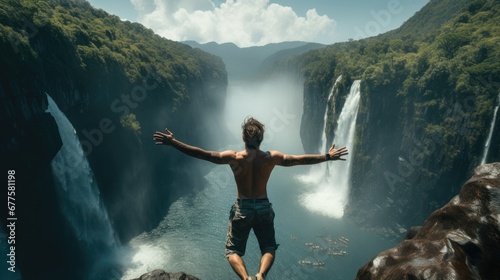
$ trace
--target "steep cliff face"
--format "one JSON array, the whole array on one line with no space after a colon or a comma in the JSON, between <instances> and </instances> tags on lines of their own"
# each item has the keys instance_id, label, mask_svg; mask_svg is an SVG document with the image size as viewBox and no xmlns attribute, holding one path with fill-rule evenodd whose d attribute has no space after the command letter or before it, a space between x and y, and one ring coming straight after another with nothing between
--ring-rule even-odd
<instances>
[{"instance_id":1,"label":"steep cliff face","mask_svg":"<svg viewBox=\"0 0 500 280\"><path fill-rule=\"evenodd\" d=\"M327 100L327 88L325 87L318 88L314 86L309 86L304 86L303 101L303 106L305 114L302 115L301 122L300 132L302 144L306 153L317 153L320 145L322 131L321 131L323 119L325 113Z\"/></svg>"},{"instance_id":2,"label":"steep cliff face","mask_svg":"<svg viewBox=\"0 0 500 280\"><path fill-rule=\"evenodd\" d=\"M18 229L20 258L18 264L26 280L33 276L60 279L73 279L87 268L76 238L61 212L51 171L50 162L61 146L59 132L52 116L45 112L47 105L46 93L50 95L72 123L92 168L104 202L117 234L122 242L156 225L168 210L170 202L183 193L192 191L186 186L201 185L204 178L193 176L185 158L155 146L151 139L154 131L168 127L179 138L200 146L217 137L216 132L223 128L217 126L226 95L227 77L224 65L220 59L191 47L163 39L138 24L125 22L100 10L93 9L86 1L52 1L5 1L0 4L0 51L0 123L0 150L2 154L2 170L15 170L20 179L17 194L20 219L23 225ZM42 255L50 250L55 258L50 260ZM51 267L52 260L63 268L56 271Z\"/></svg>"},{"instance_id":3,"label":"steep cliff face","mask_svg":"<svg viewBox=\"0 0 500 280\"><path fill-rule=\"evenodd\" d=\"M350 91L353 81L350 77L339 77L334 74L331 80L327 80L321 87L316 84L308 84L304 85L303 98L304 113L301 120L300 134L303 147L306 153L325 153L328 151L319 151L318 148L320 146L321 136L323 133L322 129L325 128L328 143L332 143L335 130L337 126L337 122L346 98ZM327 114L326 125L324 123L325 112ZM328 98L331 92L331 99ZM339 79L337 83L335 81Z\"/></svg>"},{"instance_id":4,"label":"steep cliff face","mask_svg":"<svg viewBox=\"0 0 500 280\"><path fill-rule=\"evenodd\" d=\"M500 272L498 265L500 258L498 254L500 247L500 163L495 163L480 166L475 169L473 177L464 184L459 195L455 196L449 203L432 213L422 226L413 230L404 241L395 247L379 254L359 270L356 279L497 279Z\"/></svg>"}]
</instances>

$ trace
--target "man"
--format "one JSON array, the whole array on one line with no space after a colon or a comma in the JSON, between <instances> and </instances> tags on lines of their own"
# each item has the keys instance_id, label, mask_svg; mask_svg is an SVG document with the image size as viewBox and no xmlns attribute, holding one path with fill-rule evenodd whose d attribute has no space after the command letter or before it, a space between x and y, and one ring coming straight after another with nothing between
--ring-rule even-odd
<instances>
[{"instance_id":1,"label":"man","mask_svg":"<svg viewBox=\"0 0 500 280\"><path fill-rule=\"evenodd\" d=\"M337 150L334 143L327 154L286 155L278 151L261 151L260 147L264 134L264 125L255 119L250 117L245 120L242 126L245 149L239 152L230 150L220 152L204 150L200 148L188 145L174 138L173 133L165 128L165 133L157 132L152 136L157 145L169 145L190 156L219 164L227 164L231 167L237 186L237 202L231 207L225 253L232 268L241 279L254 279L263 280L265 276L273 264L277 247L274 228L274 212L267 196L267 183L273 169L276 165L287 166L314 164L332 160L345 160L340 157L348 154L347 148L343 147ZM259 270L255 277L249 276L242 257L245 252L247 238L252 227L257 238L262 255Z\"/></svg>"}]
</instances>

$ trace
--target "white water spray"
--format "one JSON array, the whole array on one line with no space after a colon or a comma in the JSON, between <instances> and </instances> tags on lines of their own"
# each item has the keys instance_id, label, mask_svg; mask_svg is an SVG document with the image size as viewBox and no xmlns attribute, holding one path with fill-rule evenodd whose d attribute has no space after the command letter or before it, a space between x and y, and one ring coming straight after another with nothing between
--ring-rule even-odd
<instances>
[{"instance_id":1,"label":"white water spray","mask_svg":"<svg viewBox=\"0 0 500 280\"><path fill-rule=\"evenodd\" d=\"M51 163L53 174L60 188L58 188L59 199L63 208L63 212L73 229L75 234L85 247L88 254L96 260L117 248L118 244L114 231L109 220L107 212L100 198L100 193L94 178L93 174L80 143L76 135L75 130L70 122L51 97L47 94L48 104L47 112L51 113L57 124L63 145Z\"/></svg>"},{"instance_id":2,"label":"white water spray","mask_svg":"<svg viewBox=\"0 0 500 280\"><path fill-rule=\"evenodd\" d=\"M305 180L307 182L319 182L314 192L306 194L301 198L302 204L311 211L320 213L335 218L341 218L344 213L344 208L347 204L350 185L350 177L352 160L349 159L345 162L327 162L327 171L323 174L313 171L307 177L315 177ZM351 156L354 142L356 120L359 106L360 94L360 80L357 80L352 84L350 92L346 100L339 118L333 141L338 145L336 147L346 146L348 148ZM325 150L328 148L325 140Z\"/></svg>"},{"instance_id":3,"label":"white water spray","mask_svg":"<svg viewBox=\"0 0 500 280\"><path fill-rule=\"evenodd\" d=\"M489 150L494 129L496 122L497 115L500 105L500 93L498 97L498 102L496 107L495 107L493 116L487 140L485 144L484 150L481 162L481 165L486 163L486 161Z\"/></svg>"}]
</instances>

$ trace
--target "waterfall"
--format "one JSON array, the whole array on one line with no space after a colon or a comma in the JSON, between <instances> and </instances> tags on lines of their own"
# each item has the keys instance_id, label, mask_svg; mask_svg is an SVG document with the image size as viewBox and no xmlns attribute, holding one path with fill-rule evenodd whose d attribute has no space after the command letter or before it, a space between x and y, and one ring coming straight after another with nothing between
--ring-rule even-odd
<instances>
[{"instance_id":1,"label":"waterfall","mask_svg":"<svg viewBox=\"0 0 500 280\"><path fill-rule=\"evenodd\" d=\"M323 120L324 120L322 137L321 142L321 144L319 148L319 153L323 153L329 149L329 147L327 147L327 136L326 134L327 120L329 109L329 104L332 98L333 98L333 94L337 84L342 79L342 75L340 75L336 80L330 91L327 101Z\"/></svg>"},{"instance_id":2,"label":"waterfall","mask_svg":"<svg viewBox=\"0 0 500 280\"><path fill-rule=\"evenodd\" d=\"M337 84L342 80L342 74L336 80L331 88L327 99L325 111L323 119L324 123L323 124L321 140L320 145L318 149L318 153L326 153L330 147L327 147L327 138L326 131L328 116L329 109L330 109L329 105L333 97L334 92ZM315 165L311 166L309 174L306 176L302 176L300 180L304 182L317 184L326 176L328 167L326 164Z\"/></svg>"},{"instance_id":3,"label":"waterfall","mask_svg":"<svg viewBox=\"0 0 500 280\"><path fill-rule=\"evenodd\" d=\"M334 142L337 148L345 145L349 150L349 155L346 162L326 162L326 172L313 180L306 180L310 182L313 181L319 182L314 192L306 194L301 198L303 205L310 210L316 212L329 216L337 218L341 218L344 212L344 208L347 204L350 185L350 176L352 161L349 157L352 157L355 132L355 127L360 97L360 80L357 80L352 84L351 89L340 114L334 136ZM306 177L312 177L319 176L317 172ZM325 150L329 148L325 140Z\"/></svg>"},{"instance_id":4,"label":"waterfall","mask_svg":"<svg viewBox=\"0 0 500 280\"><path fill-rule=\"evenodd\" d=\"M490 126L490 128L486 143L485 144L484 150L481 162L481 164L485 164L489 150L494 129L496 121L497 115L500 105L500 93L498 97L498 102L496 108L495 106L493 117Z\"/></svg>"},{"instance_id":5,"label":"waterfall","mask_svg":"<svg viewBox=\"0 0 500 280\"><path fill-rule=\"evenodd\" d=\"M100 198L100 193L93 174L77 136L74 128L70 122L51 97L47 94L48 104L47 112L51 113L57 124L63 145L52 161L51 166L54 177L59 187L58 190L59 198L63 212L78 239L82 244L91 261L95 265L104 257L113 253L118 246L118 242L111 224L106 210Z\"/></svg>"}]
</instances>

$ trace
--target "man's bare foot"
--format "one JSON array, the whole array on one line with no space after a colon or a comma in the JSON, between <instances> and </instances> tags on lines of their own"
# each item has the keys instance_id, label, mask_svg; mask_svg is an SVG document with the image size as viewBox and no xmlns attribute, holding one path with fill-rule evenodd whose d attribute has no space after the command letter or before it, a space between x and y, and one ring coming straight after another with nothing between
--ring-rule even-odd
<instances>
[{"instance_id":1,"label":"man's bare foot","mask_svg":"<svg viewBox=\"0 0 500 280\"><path fill-rule=\"evenodd\" d=\"M260 273L259 273L257 274L256 275L256 279L259 280L264 280L264 276Z\"/></svg>"}]
</instances>

